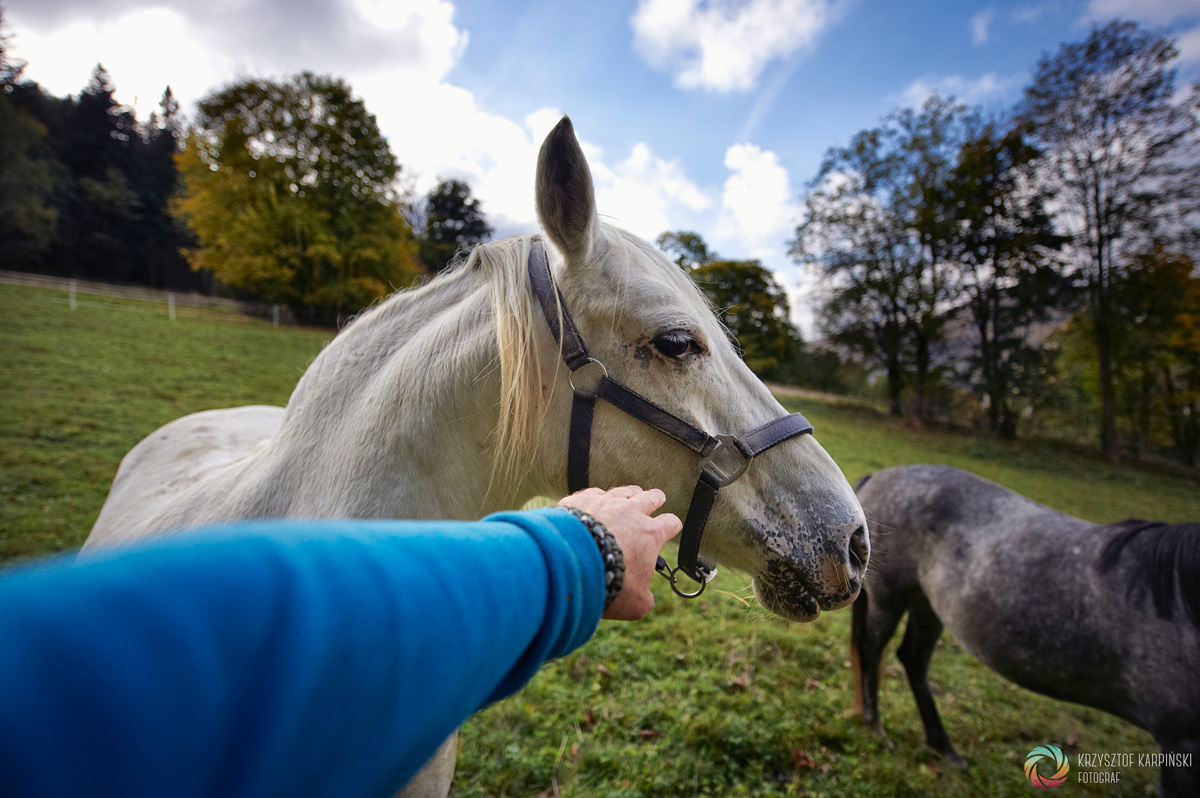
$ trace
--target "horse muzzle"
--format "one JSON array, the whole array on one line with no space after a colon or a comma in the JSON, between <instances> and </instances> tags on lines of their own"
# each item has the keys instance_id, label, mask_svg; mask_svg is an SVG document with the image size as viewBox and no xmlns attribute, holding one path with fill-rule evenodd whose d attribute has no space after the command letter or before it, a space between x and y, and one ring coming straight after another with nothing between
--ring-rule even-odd
<instances>
[{"instance_id":1,"label":"horse muzzle","mask_svg":"<svg viewBox=\"0 0 1200 798\"><path fill-rule=\"evenodd\" d=\"M870 546L865 524L859 518L849 522L814 549L796 548L785 555L768 550L764 566L753 580L755 595L764 608L789 620L810 621L818 617L822 610L829 611L845 607L854 601L861 589L869 560Z\"/></svg>"}]
</instances>

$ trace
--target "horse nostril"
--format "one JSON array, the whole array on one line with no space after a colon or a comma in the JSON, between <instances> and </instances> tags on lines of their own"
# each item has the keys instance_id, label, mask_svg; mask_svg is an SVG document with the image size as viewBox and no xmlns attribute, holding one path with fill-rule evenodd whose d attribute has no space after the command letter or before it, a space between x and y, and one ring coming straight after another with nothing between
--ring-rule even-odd
<instances>
[{"instance_id":1,"label":"horse nostril","mask_svg":"<svg viewBox=\"0 0 1200 798\"><path fill-rule=\"evenodd\" d=\"M865 526L860 524L850 536L848 547L849 560L853 570L859 574L863 572L869 559L870 546Z\"/></svg>"}]
</instances>

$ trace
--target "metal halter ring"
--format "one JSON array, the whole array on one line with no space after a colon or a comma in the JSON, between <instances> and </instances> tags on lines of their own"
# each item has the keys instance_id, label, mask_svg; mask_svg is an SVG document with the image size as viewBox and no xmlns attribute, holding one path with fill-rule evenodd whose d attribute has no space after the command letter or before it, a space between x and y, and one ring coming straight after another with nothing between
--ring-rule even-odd
<instances>
[{"instance_id":1,"label":"metal halter ring","mask_svg":"<svg viewBox=\"0 0 1200 798\"><path fill-rule=\"evenodd\" d=\"M656 572L668 580L673 591L679 596L686 599L696 598L703 593L708 583L715 579L717 573L716 569L705 573L705 579L699 583L699 589L690 593L683 590L679 587L677 574L682 571L680 566L671 567L662 556L658 556L655 568Z\"/></svg>"},{"instance_id":2,"label":"metal halter ring","mask_svg":"<svg viewBox=\"0 0 1200 798\"><path fill-rule=\"evenodd\" d=\"M591 364L595 364L600 367L602 374L588 390L588 392L594 392L600 383L600 379L608 377L608 373L606 368L602 362L592 357L588 357L586 362L570 373L569 378L569 383L573 391L579 391L574 382L574 376Z\"/></svg>"},{"instance_id":3,"label":"metal halter ring","mask_svg":"<svg viewBox=\"0 0 1200 798\"><path fill-rule=\"evenodd\" d=\"M749 466L750 460L737 446L737 436L724 434L713 436L719 443L700 464L702 469L708 469L721 479L721 486L726 485L740 478L745 472Z\"/></svg>"}]
</instances>

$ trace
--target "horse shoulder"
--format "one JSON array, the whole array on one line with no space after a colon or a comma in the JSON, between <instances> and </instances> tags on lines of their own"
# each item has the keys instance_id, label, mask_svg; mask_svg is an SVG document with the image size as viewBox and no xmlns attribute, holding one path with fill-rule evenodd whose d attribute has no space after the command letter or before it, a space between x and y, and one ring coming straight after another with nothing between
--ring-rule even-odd
<instances>
[{"instance_id":1,"label":"horse shoulder","mask_svg":"<svg viewBox=\"0 0 1200 798\"><path fill-rule=\"evenodd\" d=\"M285 411L279 407L256 405L198 412L168 423L139 442L122 460L108 497L83 548L125 542L145 532L147 523L207 476L243 457L277 432Z\"/></svg>"}]
</instances>

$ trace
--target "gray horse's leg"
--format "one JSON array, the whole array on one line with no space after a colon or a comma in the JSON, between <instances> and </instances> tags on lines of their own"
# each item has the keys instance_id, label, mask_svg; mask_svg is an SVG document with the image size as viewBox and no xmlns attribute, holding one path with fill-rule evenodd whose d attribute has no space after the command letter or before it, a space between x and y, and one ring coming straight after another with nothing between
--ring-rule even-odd
<instances>
[{"instance_id":1,"label":"gray horse's leg","mask_svg":"<svg viewBox=\"0 0 1200 798\"><path fill-rule=\"evenodd\" d=\"M903 605L895 606L881 600L876 591L868 593L865 588L852 606L851 658L855 671L857 699L864 725L876 732L882 731L878 710L879 670L883 652L906 609Z\"/></svg>"},{"instance_id":2,"label":"gray horse's leg","mask_svg":"<svg viewBox=\"0 0 1200 798\"><path fill-rule=\"evenodd\" d=\"M457 730L450 735L433 756L401 791L394 798L446 798L449 794L452 785L455 767L457 740Z\"/></svg>"},{"instance_id":3,"label":"gray horse's leg","mask_svg":"<svg viewBox=\"0 0 1200 798\"><path fill-rule=\"evenodd\" d=\"M1180 798L1200 795L1200 737L1163 743L1163 754L1176 755L1190 763L1188 766L1173 766L1164 765L1161 769L1157 793L1160 798Z\"/></svg>"},{"instance_id":4,"label":"gray horse's leg","mask_svg":"<svg viewBox=\"0 0 1200 798\"><path fill-rule=\"evenodd\" d=\"M943 629L943 624L934 612L927 599L923 596L911 606L904 637L897 651L897 656L904 667L926 732L927 744L948 760L965 769L968 765L954 750L942 723L927 680L929 666L934 648Z\"/></svg>"}]
</instances>

